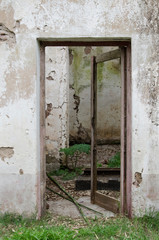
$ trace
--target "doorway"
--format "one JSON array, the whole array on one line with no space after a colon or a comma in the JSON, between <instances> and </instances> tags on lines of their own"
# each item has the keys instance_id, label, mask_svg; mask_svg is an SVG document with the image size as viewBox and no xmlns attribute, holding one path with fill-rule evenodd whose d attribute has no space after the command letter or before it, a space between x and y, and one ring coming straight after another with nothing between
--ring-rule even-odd
<instances>
[{"instance_id":1,"label":"doorway","mask_svg":"<svg viewBox=\"0 0 159 240\"><path fill-rule=\"evenodd\" d=\"M131 70L130 72L131 66L131 48L130 41L100 41L98 40L88 41L81 39L78 41L42 41L38 42L40 43L40 147L41 178L40 180L42 186L40 191L39 189L40 199L42 204L39 208L39 215L41 215L45 208L45 199L44 201L46 179L45 174L46 174L45 167L45 111L45 74L45 47L48 46L119 46L120 48L121 60L122 88L121 121L121 158L120 191L120 209L121 213L126 214L131 218ZM93 128L92 131L92 154L91 161L92 159L91 168L92 175L91 180L91 186L95 186L95 176L96 172L95 161L96 156L95 149L95 144L93 134ZM92 189L91 198L92 202L96 201L95 192L95 188L91 187ZM93 123L94 115L92 119L91 123ZM92 79L96 79L92 75ZM93 110L95 114L96 111Z\"/></svg>"}]
</instances>

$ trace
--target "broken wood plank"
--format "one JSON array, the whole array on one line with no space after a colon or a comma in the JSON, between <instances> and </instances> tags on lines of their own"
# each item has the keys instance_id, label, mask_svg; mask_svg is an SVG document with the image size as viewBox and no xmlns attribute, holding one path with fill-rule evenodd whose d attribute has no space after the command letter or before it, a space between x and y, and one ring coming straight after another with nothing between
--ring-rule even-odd
<instances>
[{"instance_id":1,"label":"broken wood plank","mask_svg":"<svg viewBox=\"0 0 159 240\"><path fill-rule=\"evenodd\" d=\"M107 196L101 193L96 191L95 196L95 204L99 205L100 206L109 211L111 211L115 213L119 213L119 206L120 202L114 198L113 198L109 196Z\"/></svg>"},{"instance_id":2,"label":"broken wood plank","mask_svg":"<svg viewBox=\"0 0 159 240\"><path fill-rule=\"evenodd\" d=\"M116 59L121 57L120 49L115 50L111 51L110 51L102 54L96 57L96 63L99 63L111 60Z\"/></svg>"}]
</instances>

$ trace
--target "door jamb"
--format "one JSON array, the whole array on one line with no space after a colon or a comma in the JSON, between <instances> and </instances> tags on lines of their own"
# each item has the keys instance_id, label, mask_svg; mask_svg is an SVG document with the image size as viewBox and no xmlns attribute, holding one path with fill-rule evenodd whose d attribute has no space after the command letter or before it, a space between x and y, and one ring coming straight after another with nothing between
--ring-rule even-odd
<instances>
[{"instance_id":1,"label":"door jamb","mask_svg":"<svg viewBox=\"0 0 159 240\"><path fill-rule=\"evenodd\" d=\"M88 41L79 39L75 41L76 40L68 41L70 40L57 41L57 39L54 41L48 41L45 39L38 39L39 46L40 58L40 78L39 82L40 86L40 94L38 102L40 103L40 165L38 181L38 187L37 185L38 191L37 195L38 215L39 219L45 212L45 192L46 180L46 176L45 145L45 47L50 46L57 46L55 47L62 46L96 46L116 46L123 47L126 58L124 74L124 90L124 102L125 106L126 122L124 122L127 133L126 135L125 142L124 153L126 150L126 154L124 154L124 163L121 165L125 166L122 172L122 184L126 187L122 187L120 195L121 197L121 213L131 218L132 216L132 203L131 192L132 178L131 155L131 142L132 144L131 131L132 110L131 103L131 42L126 40L127 41L115 40L108 40L102 41L96 40ZM124 183L124 178L125 180L125 186Z\"/></svg>"}]
</instances>

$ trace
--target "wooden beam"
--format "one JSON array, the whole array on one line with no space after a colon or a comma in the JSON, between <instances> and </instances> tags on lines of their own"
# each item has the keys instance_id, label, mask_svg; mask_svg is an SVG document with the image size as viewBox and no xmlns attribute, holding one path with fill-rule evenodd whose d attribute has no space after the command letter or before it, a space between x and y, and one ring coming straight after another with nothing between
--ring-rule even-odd
<instances>
[{"instance_id":1,"label":"wooden beam","mask_svg":"<svg viewBox=\"0 0 159 240\"><path fill-rule=\"evenodd\" d=\"M39 42L41 42L43 43L45 47L50 46L84 46L82 47L89 46L127 46L131 43L130 42L129 40L125 41L119 40L109 41L111 40L99 41L98 39L96 40L91 40L89 41L84 39L78 40L64 40L56 39L55 41L47 40L48 41L39 38Z\"/></svg>"},{"instance_id":2,"label":"wooden beam","mask_svg":"<svg viewBox=\"0 0 159 240\"><path fill-rule=\"evenodd\" d=\"M121 65L122 87L122 91L121 118L121 177L120 181L121 185L120 184L121 198L121 213L123 214L127 214L131 219L132 215L132 199L131 195L132 177L131 155L131 144L132 146L131 131L132 108L131 103L131 47L130 46L121 48Z\"/></svg>"},{"instance_id":3,"label":"wooden beam","mask_svg":"<svg viewBox=\"0 0 159 240\"><path fill-rule=\"evenodd\" d=\"M95 203L107 210L110 211L115 212L113 213L117 213L119 212L119 208L120 202L116 199L109 196L107 196L101 193L96 191L95 196Z\"/></svg>"},{"instance_id":4,"label":"wooden beam","mask_svg":"<svg viewBox=\"0 0 159 240\"><path fill-rule=\"evenodd\" d=\"M121 57L121 54L120 49L118 49L116 50L110 51L102 54L96 57L96 63L99 63L111 60L116 59Z\"/></svg>"},{"instance_id":5,"label":"wooden beam","mask_svg":"<svg viewBox=\"0 0 159 240\"><path fill-rule=\"evenodd\" d=\"M97 69L96 58L94 55L91 59L91 203L95 204L95 193L97 189L97 168L96 164L97 152L97 143L96 139L97 139L96 135L97 121Z\"/></svg>"}]
</instances>

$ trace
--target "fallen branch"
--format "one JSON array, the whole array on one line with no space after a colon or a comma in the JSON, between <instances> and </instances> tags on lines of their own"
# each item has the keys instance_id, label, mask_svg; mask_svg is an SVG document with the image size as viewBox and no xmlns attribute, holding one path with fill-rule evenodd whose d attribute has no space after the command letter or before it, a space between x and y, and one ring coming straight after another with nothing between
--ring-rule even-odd
<instances>
[{"instance_id":1,"label":"fallen branch","mask_svg":"<svg viewBox=\"0 0 159 240\"><path fill-rule=\"evenodd\" d=\"M71 202L73 201L69 198L68 198L61 194L48 187L45 188L57 195ZM78 203L79 205L80 206L87 209L88 210L92 211L98 214L103 215L102 213L97 211L82 204Z\"/></svg>"},{"instance_id":2,"label":"fallen branch","mask_svg":"<svg viewBox=\"0 0 159 240\"><path fill-rule=\"evenodd\" d=\"M77 201L67 192L65 190L58 182L47 173L46 173L48 178L62 191L69 197L69 200L70 198L75 205L79 211L82 217L87 224L89 224L83 213L83 212Z\"/></svg>"}]
</instances>

